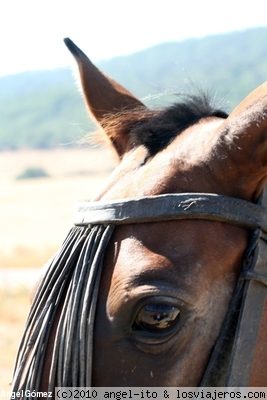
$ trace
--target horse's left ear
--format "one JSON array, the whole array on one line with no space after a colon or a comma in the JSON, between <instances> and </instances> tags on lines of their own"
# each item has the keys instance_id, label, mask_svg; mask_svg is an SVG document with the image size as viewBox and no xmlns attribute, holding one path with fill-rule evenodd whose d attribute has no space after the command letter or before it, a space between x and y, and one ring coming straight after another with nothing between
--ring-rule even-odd
<instances>
[{"instance_id":1,"label":"horse's left ear","mask_svg":"<svg viewBox=\"0 0 267 400\"><path fill-rule=\"evenodd\" d=\"M99 124L105 129L104 122L107 116L121 112L125 110L132 110L140 107L144 108L145 107L142 102L138 100L135 96L122 86L102 73L89 59L69 38L63 40L78 64L82 88L88 108ZM125 137L112 137L110 138L119 156L123 155L127 149L128 142L128 138L124 136Z\"/></svg>"}]
</instances>

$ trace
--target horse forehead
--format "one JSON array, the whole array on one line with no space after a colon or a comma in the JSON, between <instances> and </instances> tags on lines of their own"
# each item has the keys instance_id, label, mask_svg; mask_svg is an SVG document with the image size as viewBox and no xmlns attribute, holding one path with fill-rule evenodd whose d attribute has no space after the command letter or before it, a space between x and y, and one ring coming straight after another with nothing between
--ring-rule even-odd
<instances>
[{"instance_id":1,"label":"horse forehead","mask_svg":"<svg viewBox=\"0 0 267 400\"><path fill-rule=\"evenodd\" d=\"M202 161L210 157L211 153L213 153L215 149L221 134L223 131L223 127L225 123L225 119L214 117L202 118L198 123L197 123L184 130L171 144L169 148L175 147L175 156L180 159L182 159L189 164L191 163L193 165Z\"/></svg>"},{"instance_id":2,"label":"horse forehead","mask_svg":"<svg viewBox=\"0 0 267 400\"><path fill-rule=\"evenodd\" d=\"M114 310L123 299L129 298L131 292L135 295L142 294L143 289L146 293L150 293L150 287L158 286L159 281L166 289L179 288L179 292L188 303L202 299L202 293L205 299L210 287L211 282L219 282L223 286L223 279L227 282L225 287L226 291L229 283L234 278L233 271L233 263L236 269L242 253L247 243L242 229L223 224L205 221L169 221L164 222L126 226L121 227L115 231L112 256L106 259L108 265L114 264L114 269L107 268L106 272L111 280L111 285L108 285L110 310ZM205 301L200 303L205 307ZM224 253L227 247L227 254ZM108 274L112 273L112 277Z\"/></svg>"},{"instance_id":3,"label":"horse forehead","mask_svg":"<svg viewBox=\"0 0 267 400\"><path fill-rule=\"evenodd\" d=\"M114 199L147 195L152 195L175 191L177 182L180 179L182 185L181 190L198 190L193 188L183 187L183 180L192 182L199 179L196 175L196 167L201 169L205 162L210 160L220 136L220 132L225 120L217 117L202 118L203 119L186 129L175 138L168 146L151 158L148 151L144 146L140 146L129 153L122 161L110 178L107 189L101 197L107 199ZM171 189L175 184L175 188Z\"/></svg>"}]
</instances>

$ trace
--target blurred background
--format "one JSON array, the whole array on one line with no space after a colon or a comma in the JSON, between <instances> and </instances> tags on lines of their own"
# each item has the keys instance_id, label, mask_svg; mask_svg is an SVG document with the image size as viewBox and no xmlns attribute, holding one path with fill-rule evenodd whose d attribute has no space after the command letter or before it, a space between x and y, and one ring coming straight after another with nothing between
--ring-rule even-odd
<instances>
[{"instance_id":1,"label":"blurred background","mask_svg":"<svg viewBox=\"0 0 267 400\"><path fill-rule=\"evenodd\" d=\"M78 200L93 198L116 163L114 156L110 150L95 144L90 135L95 129L86 112L73 73L74 63L62 40L67 35L78 44L100 68L119 81L139 97L150 107L158 107L176 101L177 94L202 89L208 90L216 103L228 112L245 96L258 85L267 80L267 18L266 1L260 0L246 3L240 0L219 2L208 0L182 2L178 0L137 0L133 2L120 0L63 0L39 0L11 0L0 2L0 220L1 227L0 240L0 391L8 390L16 352L30 304L30 293L44 263L53 255L64 239L72 223L73 209Z\"/></svg>"}]
</instances>

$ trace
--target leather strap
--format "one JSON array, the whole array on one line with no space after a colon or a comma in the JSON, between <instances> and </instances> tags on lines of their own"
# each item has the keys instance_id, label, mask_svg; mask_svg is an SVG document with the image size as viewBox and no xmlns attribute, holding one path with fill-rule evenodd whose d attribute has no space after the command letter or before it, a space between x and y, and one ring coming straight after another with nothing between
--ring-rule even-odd
<instances>
[{"instance_id":1,"label":"leather strap","mask_svg":"<svg viewBox=\"0 0 267 400\"><path fill-rule=\"evenodd\" d=\"M77 225L100 224L123 224L149 222L182 219L201 219L225 222L251 229L260 228L267 233L267 210L256 204L243 200L222 195L199 193L183 193L181 194L169 194L110 202L106 203L102 201L94 202L84 202L79 204L74 217L74 223Z\"/></svg>"},{"instance_id":2,"label":"leather strap","mask_svg":"<svg viewBox=\"0 0 267 400\"><path fill-rule=\"evenodd\" d=\"M259 231L257 244L253 260L248 270L244 272L243 279L247 280L245 285L242 303L233 347L231 357L226 384L228 386L267 386L267 234L263 232ZM262 197L262 204L267 205L267 191L266 187Z\"/></svg>"}]
</instances>

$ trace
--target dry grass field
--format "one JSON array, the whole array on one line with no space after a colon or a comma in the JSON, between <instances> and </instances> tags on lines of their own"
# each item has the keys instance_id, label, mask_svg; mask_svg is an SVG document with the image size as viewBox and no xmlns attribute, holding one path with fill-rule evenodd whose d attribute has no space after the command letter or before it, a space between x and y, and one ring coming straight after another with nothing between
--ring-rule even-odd
<instances>
[{"instance_id":1,"label":"dry grass field","mask_svg":"<svg viewBox=\"0 0 267 400\"><path fill-rule=\"evenodd\" d=\"M10 382L12 377L13 367L20 338L22 337L24 327L29 308L30 302L29 289L23 286L20 286L16 288L1 288L0 295L0 351L1 355L0 362L0 391L8 391L10 388ZM1 398L5 398L2 395Z\"/></svg>"},{"instance_id":2,"label":"dry grass field","mask_svg":"<svg viewBox=\"0 0 267 400\"><path fill-rule=\"evenodd\" d=\"M30 304L30 291L36 272L54 253L64 239L71 225L74 206L79 200L90 199L99 191L105 179L116 163L113 155L108 149L68 150L4 152L0 153L0 219L1 223L0 260L0 390L8 390L16 352ZM49 177L19 180L15 178L29 167L43 168L47 173ZM17 283L13 282L19 274L14 273L14 268L20 269L22 273ZM32 275L28 270L24 272L24 268L32 267ZM11 280L6 279L10 274Z\"/></svg>"},{"instance_id":3,"label":"dry grass field","mask_svg":"<svg viewBox=\"0 0 267 400\"><path fill-rule=\"evenodd\" d=\"M91 149L93 150L63 150L4 152L0 153L0 217L1 225L4 229L1 239L0 252L0 267L23 267L40 266L49 258L60 244L72 223L72 218L74 206L79 200L90 199L97 193L107 175L111 171L115 161L109 150ZM29 167L36 167L43 168L50 176L46 178L16 180L16 177Z\"/></svg>"}]
</instances>

